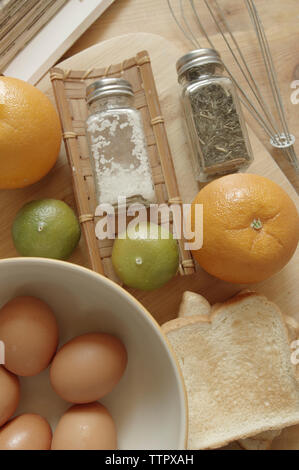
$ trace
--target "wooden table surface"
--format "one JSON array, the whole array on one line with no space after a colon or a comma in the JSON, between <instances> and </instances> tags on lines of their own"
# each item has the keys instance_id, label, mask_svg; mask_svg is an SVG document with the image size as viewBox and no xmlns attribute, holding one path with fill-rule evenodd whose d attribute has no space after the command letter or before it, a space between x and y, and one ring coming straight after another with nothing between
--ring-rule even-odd
<instances>
[{"instance_id":1,"label":"wooden table surface","mask_svg":"<svg viewBox=\"0 0 299 470\"><path fill-rule=\"evenodd\" d=\"M73 46L64 57L65 59L95 44L124 34L141 32L157 34L167 39L180 49L184 48L188 50L191 46L181 33L171 17L166 0L115 0L115 2L106 12ZM296 46L299 50L299 31L298 27L299 11L298 0L255 0L274 50L274 59L277 66L278 76L287 113L289 126L293 133L297 134L299 141L299 133L297 124L299 105L293 105L290 99L292 90L290 85L294 80L299 79L299 59L296 53ZM228 284L219 289L219 284L208 276L199 275L174 279L157 294L139 293L137 297L154 316L162 323L175 316L184 290L188 289L204 293L208 299L215 302L228 297L236 291L237 287ZM261 290L273 300L281 296L272 295L273 290L282 295L277 304L293 306L287 312L298 316L298 297L295 280L297 272L296 257L283 273L269 282L269 287L266 282ZM239 33L245 33L252 27L246 13L243 0L220 0L224 4L233 30ZM284 431L274 447L280 449L298 449L299 425ZM63 188L64 200L72 202L71 188L65 188L65 178L57 179L53 188L49 177L47 189L54 194L60 191L58 181L63 182ZM299 178L279 157L271 152L294 186L299 194ZM250 122L250 125L269 151L271 150L268 140L255 122ZM72 261L83 265L84 257L84 245L82 242ZM209 34L215 34L216 30L209 21L206 9L202 9L202 19L208 26ZM268 98L268 92L260 76L261 88ZM265 158L268 171L272 161L268 164ZM178 0L171 0L171 2L177 4ZM203 0L195 0L196 4ZM57 176L61 169L57 168ZM140 50L144 47L140 43ZM290 287L290 278L293 282ZM290 269L294 270L292 275ZM299 155L299 145L297 151Z\"/></svg>"},{"instance_id":2,"label":"wooden table surface","mask_svg":"<svg viewBox=\"0 0 299 470\"><path fill-rule=\"evenodd\" d=\"M162 36L180 48L191 49L190 45L181 33L171 17L166 0L115 0L115 2L105 13L73 46L62 59L65 59L95 44L124 34L140 32L151 33ZM299 47L299 30L298 26L299 12L298 0L255 0L271 42L275 52L274 57L277 66L278 76L287 113L290 128L299 140L298 119L299 105L291 104L291 84L295 79L299 80L299 55L295 53ZM53 171L39 183L23 190L12 192L4 191L0 206L2 217L2 229L0 235L0 258L18 255L13 246L10 232L12 221L18 208L28 201L42 197L60 198L73 206L74 201L69 171L61 158ZM220 296L217 282L209 276L203 277L199 275L174 279L157 294L139 293L138 298L161 323L175 317L183 292L187 289L203 292L210 301L217 302L234 294L238 288L229 284L224 286ZM292 297L293 310L287 312L298 317L298 290L290 271L284 271L281 277L274 278L273 285L271 282L271 292L275 289L281 296L282 307ZM221 4L225 4L226 12L233 30L241 34L247 32L252 27L246 14L243 0L221 0ZM282 437L277 445L280 448L298 448L299 426L285 432L290 434ZM84 265L86 247L83 239L70 261ZM289 167L276 158L299 194L299 179ZM271 150L268 140L255 122L251 122L251 127L269 150ZM209 20L205 9L202 9L202 18L211 34L215 34L216 30ZM270 291L265 284L261 291L267 295ZM298 273L294 258L291 269ZM260 87L267 94L263 79ZM273 301L277 297L268 295ZM178 0L171 0L171 2L177 4ZM194 0L197 4L203 0ZM296 151L299 155L299 144ZM139 49L144 48L141 43Z\"/></svg>"},{"instance_id":3,"label":"wooden table surface","mask_svg":"<svg viewBox=\"0 0 299 470\"><path fill-rule=\"evenodd\" d=\"M138 32L146 32L160 35L171 41L176 45L180 46L184 45L187 50L191 48L190 44L184 37L171 17L166 0L115 0L114 4L106 11L68 51L63 58L67 58L99 42L124 34ZM286 40L289 35L297 35L298 53L299 51L299 30L298 26L299 14L298 0L254 0L267 32L276 28L280 40ZM296 135L299 143L298 121L299 105L291 104L291 84L295 79L299 80L299 54L291 49L286 57L274 57L277 68L278 76L284 102L286 107L289 126L292 132ZM224 6L233 31L240 32L252 29L243 0L221 0L220 4ZM260 139L272 154L279 165L291 181L299 194L299 177L280 156L275 154L269 143L268 139L254 120L250 124ZM210 35L218 31L211 21L205 7L200 7L201 17ZM179 0L169 0L177 8ZM195 5L203 5L203 0L195 0ZM296 145L297 154L299 154L299 144ZM268 95L268 86L264 91ZM282 61L287 61L287 65Z\"/></svg>"}]
</instances>

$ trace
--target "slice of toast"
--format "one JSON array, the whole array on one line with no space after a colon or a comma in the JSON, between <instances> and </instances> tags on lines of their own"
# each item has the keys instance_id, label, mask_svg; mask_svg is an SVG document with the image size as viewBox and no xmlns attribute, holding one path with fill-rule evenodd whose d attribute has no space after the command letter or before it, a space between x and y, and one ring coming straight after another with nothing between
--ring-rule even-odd
<instances>
[{"instance_id":1,"label":"slice of toast","mask_svg":"<svg viewBox=\"0 0 299 470\"><path fill-rule=\"evenodd\" d=\"M163 328L178 357L184 375L189 401L189 448L196 449L217 448L233 441L254 436L265 431L276 430L299 423L299 390L295 375L295 367L291 364L288 333L281 313L275 304L271 303L263 296L253 293L240 295L217 307L211 315L202 315L176 319L165 324Z\"/></svg>"},{"instance_id":2,"label":"slice of toast","mask_svg":"<svg viewBox=\"0 0 299 470\"><path fill-rule=\"evenodd\" d=\"M275 431L268 431L246 439L242 439L238 441L241 447L246 450L267 450L271 449L272 442L276 438L281 434L282 430L277 430ZM285 315L284 320L288 330L288 335L290 343L291 342L299 338L299 324L297 320L290 316ZM298 382L299 376L299 368L296 366L296 377Z\"/></svg>"},{"instance_id":3,"label":"slice of toast","mask_svg":"<svg viewBox=\"0 0 299 470\"><path fill-rule=\"evenodd\" d=\"M218 303L211 306L207 300L200 294L188 291L185 291L183 296L178 315L178 318L194 316L199 314L204 315L208 315L214 312L222 303ZM281 430L276 430L274 431L266 431L250 438L240 439L236 445L235 449L256 450L270 450L273 440L281 434ZM288 328L290 340L294 340L299 338L299 324L293 317L285 316L284 318ZM247 289L242 291L237 295L253 292Z\"/></svg>"},{"instance_id":4,"label":"slice of toast","mask_svg":"<svg viewBox=\"0 0 299 470\"><path fill-rule=\"evenodd\" d=\"M251 437L249 438L244 439L240 439L238 442L242 449L247 450L270 450L273 440L281 434L282 430L273 430L271 431L267 431Z\"/></svg>"},{"instance_id":5,"label":"slice of toast","mask_svg":"<svg viewBox=\"0 0 299 470\"><path fill-rule=\"evenodd\" d=\"M245 439L239 440L239 443L242 448L246 450L267 450L271 449L272 442L276 438L281 434L282 430L278 430L276 431L271 431L265 432L253 437ZM299 339L299 324L296 319L290 316L285 315L284 318L288 331L289 341L291 342ZM297 382L299 379L299 368L296 366L296 374Z\"/></svg>"},{"instance_id":6,"label":"slice of toast","mask_svg":"<svg viewBox=\"0 0 299 470\"><path fill-rule=\"evenodd\" d=\"M178 314L179 318L192 316L197 315L209 315L211 312L211 306L209 302L200 294L188 291L185 291L183 295Z\"/></svg>"},{"instance_id":7,"label":"slice of toast","mask_svg":"<svg viewBox=\"0 0 299 470\"><path fill-rule=\"evenodd\" d=\"M208 315L214 312L222 303L218 303L211 306L207 300L201 295L197 293L186 291L183 296L178 315L180 317L188 317L200 314L203 315ZM274 431L267 431L251 437L249 438L239 440L235 448L249 450L270 450L273 440L281 434L282 430L276 430ZM293 317L287 316L283 316L288 329L290 342L299 338L299 323ZM251 290L247 289L241 291L238 295L252 292ZM297 368L297 373L299 372L299 368Z\"/></svg>"}]
</instances>

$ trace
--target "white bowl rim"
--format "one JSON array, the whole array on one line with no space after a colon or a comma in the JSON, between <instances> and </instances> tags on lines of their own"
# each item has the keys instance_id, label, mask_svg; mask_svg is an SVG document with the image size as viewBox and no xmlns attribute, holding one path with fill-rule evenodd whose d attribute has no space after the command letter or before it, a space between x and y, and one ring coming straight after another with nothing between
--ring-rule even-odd
<instances>
[{"instance_id":1,"label":"white bowl rim","mask_svg":"<svg viewBox=\"0 0 299 470\"><path fill-rule=\"evenodd\" d=\"M143 305L131 294L123 288L108 278L103 275L83 266L71 262L48 258L32 257L17 257L13 258L8 258L0 259L0 268L6 265L21 264L46 265L59 266L68 270L75 270L82 273L88 274L96 279L101 278L102 282L118 292L121 296L125 297L141 311L145 318L151 325L158 335L161 341L165 346L165 351L169 358L173 368L178 385L180 401L183 404L184 414L182 422L183 430L180 435L179 448L187 449L188 437L188 407L187 392L185 387L183 375L177 359L172 347L168 339L155 319Z\"/></svg>"}]
</instances>

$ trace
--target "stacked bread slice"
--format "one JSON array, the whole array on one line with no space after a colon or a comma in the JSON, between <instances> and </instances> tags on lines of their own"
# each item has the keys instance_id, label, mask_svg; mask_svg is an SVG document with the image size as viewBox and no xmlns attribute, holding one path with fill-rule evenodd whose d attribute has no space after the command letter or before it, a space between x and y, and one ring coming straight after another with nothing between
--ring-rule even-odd
<instances>
[{"instance_id":1,"label":"stacked bread slice","mask_svg":"<svg viewBox=\"0 0 299 470\"><path fill-rule=\"evenodd\" d=\"M184 378L188 396L189 412L189 449L218 448L234 441L238 440L242 447L249 449L266 449L270 447L272 439L284 428L299 423L299 387L296 377L296 368L291 359L290 341L297 336L297 324L294 319L284 318L278 307L260 294L244 292L222 304L218 304L211 308L206 300L197 294L185 293L178 318L167 323L162 327L177 356ZM287 327L289 323L290 333Z\"/></svg>"}]
</instances>

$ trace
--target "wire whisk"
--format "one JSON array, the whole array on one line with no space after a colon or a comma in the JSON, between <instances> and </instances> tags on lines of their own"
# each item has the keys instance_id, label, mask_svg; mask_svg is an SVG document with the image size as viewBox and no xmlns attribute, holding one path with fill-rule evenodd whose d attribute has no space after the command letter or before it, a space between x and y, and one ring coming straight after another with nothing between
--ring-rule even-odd
<instances>
[{"instance_id":1,"label":"wire whisk","mask_svg":"<svg viewBox=\"0 0 299 470\"><path fill-rule=\"evenodd\" d=\"M170 11L176 23L186 38L195 49L203 47L199 38L204 38L212 49L217 49L200 16L199 11L201 4L205 5L218 32L229 52L237 68L245 80L248 90L243 87L237 79L231 67L224 61L225 70L238 89L241 101L252 116L258 123L269 137L271 145L275 148L281 149L295 170L299 173L299 162L294 148L295 138L290 132L280 91L276 72L269 45L261 19L253 0L243 0L254 28L265 68L277 117L275 118L271 108L262 93L261 89L250 68L236 37L227 21L225 12L218 0L198 0L195 4L195 0L167 0ZM187 7L189 7L192 14L193 24L187 17Z\"/></svg>"}]
</instances>

